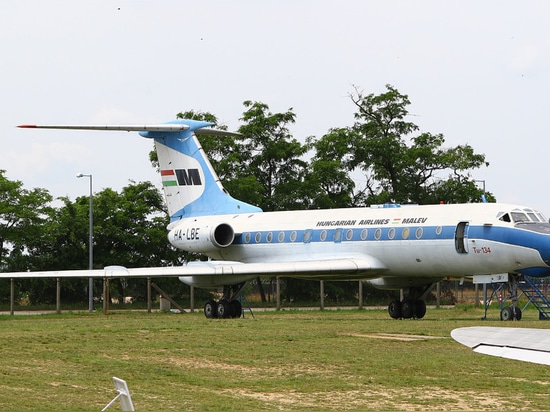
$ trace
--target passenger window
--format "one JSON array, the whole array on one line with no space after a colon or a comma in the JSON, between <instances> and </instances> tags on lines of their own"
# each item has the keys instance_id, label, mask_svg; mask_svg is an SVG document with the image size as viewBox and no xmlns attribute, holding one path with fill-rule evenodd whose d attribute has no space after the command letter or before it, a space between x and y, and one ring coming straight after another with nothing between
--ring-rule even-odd
<instances>
[{"instance_id":1,"label":"passenger window","mask_svg":"<svg viewBox=\"0 0 550 412\"><path fill-rule=\"evenodd\" d=\"M417 239L421 239L423 234L423 230L422 227L421 227L417 228L417 229L415 234Z\"/></svg>"},{"instance_id":2,"label":"passenger window","mask_svg":"<svg viewBox=\"0 0 550 412\"><path fill-rule=\"evenodd\" d=\"M281 243L283 242L285 237L285 233L284 232L280 232L278 236L278 242Z\"/></svg>"},{"instance_id":3,"label":"passenger window","mask_svg":"<svg viewBox=\"0 0 550 412\"><path fill-rule=\"evenodd\" d=\"M410 233L410 229L408 228L403 228L402 234L402 238L404 239L408 239Z\"/></svg>"},{"instance_id":4,"label":"passenger window","mask_svg":"<svg viewBox=\"0 0 550 412\"><path fill-rule=\"evenodd\" d=\"M271 243L273 238L273 234L272 232L268 232L266 239L268 243Z\"/></svg>"},{"instance_id":5,"label":"passenger window","mask_svg":"<svg viewBox=\"0 0 550 412\"><path fill-rule=\"evenodd\" d=\"M311 239L312 231L311 229L307 229L304 234L303 241L305 243L310 243Z\"/></svg>"},{"instance_id":6,"label":"passenger window","mask_svg":"<svg viewBox=\"0 0 550 412\"><path fill-rule=\"evenodd\" d=\"M352 229L348 229L346 233L346 240L348 240L348 241L352 240L353 236L353 231Z\"/></svg>"},{"instance_id":7,"label":"passenger window","mask_svg":"<svg viewBox=\"0 0 550 412\"><path fill-rule=\"evenodd\" d=\"M325 241L326 239L327 234L326 230L323 230L320 235L320 239L321 241Z\"/></svg>"},{"instance_id":8,"label":"passenger window","mask_svg":"<svg viewBox=\"0 0 550 412\"><path fill-rule=\"evenodd\" d=\"M395 235L395 229L393 228L391 228L388 233L388 238L390 239L394 239Z\"/></svg>"},{"instance_id":9,"label":"passenger window","mask_svg":"<svg viewBox=\"0 0 550 412\"><path fill-rule=\"evenodd\" d=\"M361 240L366 240L368 235L368 231L367 229L363 229L361 232Z\"/></svg>"},{"instance_id":10,"label":"passenger window","mask_svg":"<svg viewBox=\"0 0 550 412\"><path fill-rule=\"evenodd\" d=\"M381 236L381 232L382 232L380 228L378 228L377 230L376 228L375 234L374 236L376 240L379 240Z\"/></svg>"},{"instance_id":11,"label":"passenger window","mask_svg":"<svg viewBox=\"0 0 550 412\"><path fill-rule=\"evenodd\" d=\"M259 232L257 232L255 236L255 241L256 243L260 243L261 239L261 233Z\"/></svg>"}]
</instances>

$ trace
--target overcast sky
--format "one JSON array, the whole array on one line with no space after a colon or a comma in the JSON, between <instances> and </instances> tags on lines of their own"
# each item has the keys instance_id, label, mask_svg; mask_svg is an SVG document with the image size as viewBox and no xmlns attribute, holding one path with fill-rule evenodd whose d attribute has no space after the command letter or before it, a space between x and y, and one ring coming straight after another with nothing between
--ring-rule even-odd
<instances>
[{"instance_id":1,"label":"overcast sky","mask_svg":"<svg viewBox=\"0 0 550 412\"><path fill-rule=\"evenodd\" d=\"M325 134L329 128L352 125L354 109L349 97L354 85L366 93L381 93L389 83L411 99L410 119L426 132L445 134L447 146L470 144L476 152L485 154L491 166L472 172L502 202L529 205L550 216L548 112L550 108L550 1L404 1L252 0L247 1L121 0L5 0L0 2L1 71L0 166L11 180L21 180L27 188L45 187L54 197L88 195L88 180L75 178L78 172L93 174L95 192L109 186L118 191L131 180L161 182L147 159L153 144L136 133L27 130L14 128L22 123L65 124L159 123L173 119L179 111L196 110L212 112L231 129L239 128L245 100L266 102L272 112L283 112L292 107L298 118L291 130L296 139Z\"/></svg>"}]
</instances>

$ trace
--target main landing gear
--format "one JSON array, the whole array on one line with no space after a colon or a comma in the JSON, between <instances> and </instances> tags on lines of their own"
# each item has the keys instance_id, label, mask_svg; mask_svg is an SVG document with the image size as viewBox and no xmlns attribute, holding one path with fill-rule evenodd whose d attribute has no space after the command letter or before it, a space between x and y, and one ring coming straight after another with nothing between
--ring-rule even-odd
<instances>
[{"instance_id":1,"label":"main landing gear","mask_svg":"<svg viewBox=\"0 0 550 412\"><path fill-rule=\"evenodd\" d=\"M237 299L241 292L245 284L245 283L236 285L228 285L224 286L224 291L222 297L219 301L213 300L207 301L204 306L204 313L207 318L239 318L242 314L242 303Z\"/></svg>"},{"instance_id":2,"label":"main landing gear","mask_svg":"<svg viewBox=\"0 0 550 412\"><path fill-rule=\"evenodd\" d=\"M388 312L390 316L395 319L399 319L402 318L406 319L413 318L420 319L424 317L426 313L426 305L424 301L420 299L404 299L402 302L396 299L391 302L388 307Z\"/></svg>"},{"instance_id":3,"label":"main landing gear","mask_svg":"<svg viewBox=\"0 0 550 412\"><path fill-rule=\"evenodd\" d=\"M420 319L424 317L426 313L426 304L423 299L432 289L435 284L431 284L431 285L419 287L410 287L408 293L408 297L401 301L396 299L391 302L388 307L389 316L395 319Z\"/></svg>"}]
</instances>

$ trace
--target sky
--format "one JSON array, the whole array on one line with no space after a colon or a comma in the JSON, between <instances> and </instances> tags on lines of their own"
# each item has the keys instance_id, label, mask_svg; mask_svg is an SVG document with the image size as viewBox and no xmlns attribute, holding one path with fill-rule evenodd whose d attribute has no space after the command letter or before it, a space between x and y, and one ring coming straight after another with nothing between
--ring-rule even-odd
<instances>
[{"instance_id":1,"label":"sky","mask_svg":"<svg viewBox=\"0 0 550 412\"><path fill-rule=\"evenodd\" d=\"M0 166L10 180L21 180L26 188L43 187L55 197L66 196L72 199L89 194L89 179L76 179L78 173L93 174L94 193L108 187L118 190L133 181L152 181L160 188L160 179L147 158L153 144L136 133L17 129L18 124L156 124L174 119L177 113L188 110L211 112L233 131L240 127L245 99L265 103L274 114L293 108L297 122L289 128L295 138L303 141L307 136L321 137L331 128L353 125L354 106L349 97L356 88L366 94L381 94L389 83L411 99L409 120L418 125L421 132L443 133L447 148L466 143L485 155L490 166L472 171L472 176L501 202L530 206L550 217L550 192L547 188L550 144L546 114L550 107L550 1L408 0L232 0L78 0L6 0L0 2L1 73L0 78Z\"/></svg>"}]
</instances>

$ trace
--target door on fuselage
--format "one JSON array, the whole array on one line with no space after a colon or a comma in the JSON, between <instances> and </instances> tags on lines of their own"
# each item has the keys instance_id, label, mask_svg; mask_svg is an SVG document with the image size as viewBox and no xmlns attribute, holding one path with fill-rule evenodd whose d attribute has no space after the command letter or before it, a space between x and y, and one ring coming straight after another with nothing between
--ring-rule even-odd
<instances>
[{"instance_id":1,"label":"door on fuselage","mask_svg":"<svg viewBox=\"0 0 550 412\"><path fill-rule=\"evenodd\" d=\"M464 254L468 253L468 248L467 243L469 222L459 222L456 228L455 233L455 248L458 253Z\"/></svg>"}]
</instances>

